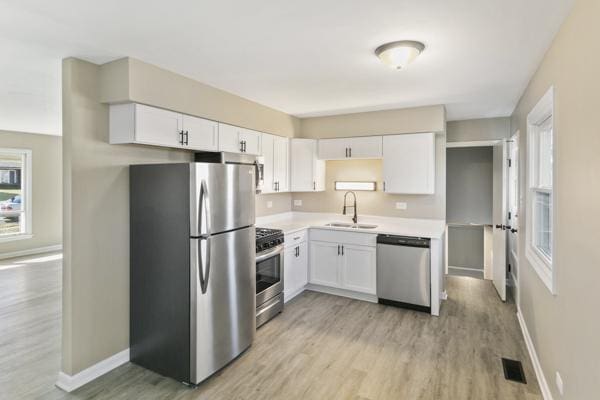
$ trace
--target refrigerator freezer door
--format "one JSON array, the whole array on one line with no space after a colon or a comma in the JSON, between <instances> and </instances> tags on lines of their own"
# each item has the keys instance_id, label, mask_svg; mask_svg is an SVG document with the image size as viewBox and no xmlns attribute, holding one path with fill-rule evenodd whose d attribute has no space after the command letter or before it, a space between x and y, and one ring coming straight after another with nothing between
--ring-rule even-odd
<instances>
[{"instance_id":1,"label":"refrigerator freezer door","mask_svg":"<svg viewBox=\"0 0 600 400\"><path fill-rule=\"evenodd\" d=\"M190 239L191 275L191 371L190 382L196 384L204 380L231 361L252 344L256 328L256 304L255 227L246 228L198 239ZM210 262L206 255L210 247Z\"/></svg>"},{"instance_id":2,"label":"refrigerator freezer door","mask_svg":"<svg viewBox=\"0 0 600 400\"><path fill-rule=\"evenodd\" d=\"M190 222L191 236L195 237L211 235L253 225L255 221L255 167L250 165L203 163L191 163L190 168Z\"/></svg>"}]
</instances>

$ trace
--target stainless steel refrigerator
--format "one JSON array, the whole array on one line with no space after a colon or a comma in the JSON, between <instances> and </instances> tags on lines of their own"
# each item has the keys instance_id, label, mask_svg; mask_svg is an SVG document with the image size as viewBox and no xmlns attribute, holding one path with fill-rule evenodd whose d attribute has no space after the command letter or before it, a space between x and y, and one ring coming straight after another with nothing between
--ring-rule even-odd
<instances>
[{"instance_id":1,"label":"stainless steel refrigerator","mask_svg":"<svg viewBox=\"0 0 600 400\"><path fill-rule=\"evenodd\" d=\"M255 167L250 165L205 163L136 165L130 167L130 353L132 362L182 382L198 384L229 363L251 345L255 332L256 285L255 280Z\"/></svg>"}]
</instances>

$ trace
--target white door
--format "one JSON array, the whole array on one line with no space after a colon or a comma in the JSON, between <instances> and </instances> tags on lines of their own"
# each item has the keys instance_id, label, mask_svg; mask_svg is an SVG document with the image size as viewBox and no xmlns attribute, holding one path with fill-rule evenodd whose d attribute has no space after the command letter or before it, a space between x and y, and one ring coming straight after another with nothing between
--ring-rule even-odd
<instances>
[{"instance_id":1,"label":"white door","mask_svg":"<svg viewBox=\"0 0 600 400\"><path fill-rule=\"evenodd\" d=\"M261 193L273 193L275 190L274 165L275 161L274 148L274 136L269 134L263 133L262 138L262 151L264 174L264 185Z\"/></svg>"},{"instance_id":2,"label":"white door","mask_svg":"<svg viewBox=\"0 0 600 400\"><path fill-rule=\"evenodd\" d=\"M376 294L376 248L372 247L356 245L350 245L344 244L342 248L343 259L342 266L342 288L350 290L370 294Z\"/></svg>"},{"instance_id":3,"label":"white door","mask_svg":"<svg viewBox=\"0 0 600 400\"><path fill-rule=\"evenodd\" d=\"M507 213L506 198L507 200L506 191L507 159L506 142L503 141L493 147L493 248L492 269L493 283L501 299L506 302L506 219Z\"/></svg>"},{"instance_id":4,"label":"white door","mask_svg":"<svg viewBox=\"0 0 600 400\"><path fill-rule=\"evenodd\" d=\"M312 139L291 139L290 150L290 190L293 192L304 192L313 190L313 173L316 145L316 141Z\"/></svg>"},{"instance_id":5,"label":"white door","mask_svg":"<svg viewBox=\"0 0 600 400\"><path fill-rule=\"evenodd\" d=\"M243 152L248 154L257 155L261 155L261 139L262 133L255 131L249 129L241 128L239 135L239 139L243 144Z\"/></svg>"},{"instance_id":6,"label":"white door","mask_svg":"<svg viewBox=\"0 0 600 400\"><path fill-rule=\"evenodd\" d=\"M183 142L181 114L157 108L136 104L135 109L135 140L140 143L147 144L170 147L183 147Z\"/></svg>"},{"instance_id":7,"label":"white door","mask_svg":"<svg viewBox=\"0 0 600 400\"><path fill-rule=\"evenodd\" d=\"M310 283L333 287L340 287L339 276L339 265L341 261L341 246L335 243L315 241L310 241L310 272L309 279Z\"/></svg>"},{"instance_id":8,"label":"white door","mask_svg":"<svg viewBox=\"0 0 600 400\"><path fill-rule=\"evenodd\" d=\"M348 155L349 158L358 159L373 159L382 158L382 136L372 136L370 137L363 137L351 138L347 139L348 141L348 146L349 150Z\"/></svg>"},{"instance_id":9,"label":"white door","mask_svg":"<svg viewBox=\"0 0 600 400\"><path fill-rule=\"evenodd\" d=\"M240 138L243 128L238 127L231 125L219 123L218 132L219 130L219 151L234 153L242 153L243 147L242 139Z\"/></svg>"},{"instance_id":10,"label":"white door","mask_svg":"<svg viewBox=\"0 0 600 400\"><path fill-rule=\"evenodd\" d=\"M388 135L383 137L383 161L384 191L388 193L409 194L433 194L435 190L435 133L420 133L418 134Z\"/></svg>"},{"instance_id":11,"label":"white door","mask_svg":"<svg viewBox=\"0 0 600 400\"><path fill-rule=\"evenodd\" d=\"M287 138L275 136L274 139L274 179L277 183L277 192L289 192L289 139Z\"/></svg>"},{"instance_id":12,"label":"white door","mask_svg":"<svg viewBox=\"0 0 600 400\"><path fill-rule=\"evenodd\" d=\"M218 151L218 124L217 122L191 116L183 115L182 118L182 129L185 133L185 148L197 150L214 151Z\"/></svg>"},{"instance_id":13,"label":"white door","mask_svg":"<svg viewBox=\"0 0 600 400\"><path fill-rule=\"evenodd\" d=\"M318 158L324 160L337 160L344 159L348 158L348 150L349 148L347 139L343 138L344 139L318 139Z\"/></svg>"},{"instance_id":14,"label":"white door","mask_svg":"<svg viewBox=\"0 0 600 400\"><path fill-rule=\"evenodd\" d=\"M508 256L508 264L510 268L509 274L511 274L513 283L517 285L519 276L518 251L519 212L518 214L519 200L519 133L517 132L511 139L508 146L509 157L508 176L508 225L511 227L507 231L508 239L507 250ZM518 297L518 290L516 294Z\"/></svg>"}]
</instances>

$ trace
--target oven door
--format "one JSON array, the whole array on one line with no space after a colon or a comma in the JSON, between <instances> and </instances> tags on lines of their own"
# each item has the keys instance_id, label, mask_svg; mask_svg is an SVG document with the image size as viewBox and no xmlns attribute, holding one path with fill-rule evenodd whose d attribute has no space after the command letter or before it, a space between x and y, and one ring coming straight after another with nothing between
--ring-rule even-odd
<instances>
[{"instance_id":1,"label":"oven door","mask_svg":"<svg viewBox=\"0 0 600 400\"><path fill-rule=\"evenodd\" d=\"M265 302L283 291L284 255L284 245L282 244L263 252L257 253L256 262L256 303L257 307L261 305Z\"/></svg>"}]
</instances>

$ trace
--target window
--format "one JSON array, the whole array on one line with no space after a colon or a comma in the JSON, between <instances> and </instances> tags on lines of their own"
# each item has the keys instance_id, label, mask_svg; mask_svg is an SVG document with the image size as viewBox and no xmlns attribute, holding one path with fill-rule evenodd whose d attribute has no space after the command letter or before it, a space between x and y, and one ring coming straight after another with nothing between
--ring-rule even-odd
<instances>
[{"instance_id":1,"label":"window","mask_svg":"<svg viewBox=\"0 0 600 400\"><path fill-rule=\"evenodd\" d=\"M0 148L0 241L5 241L28 238L31 238L31 151L29 150Z\"/></svg>"},{"instance_id":2,"label":"window","mask_svg":"<svg viewBox=\"0 0 600 400\"><path fill-rule=\"evenodd\" d=\"M528 171L526 256L544 283L553 294L555 291L553 256L553 222L554 198L553 194L554 160L554 99L553 88L551 88L528 115Z\"/></svg>"}]
</instances>

